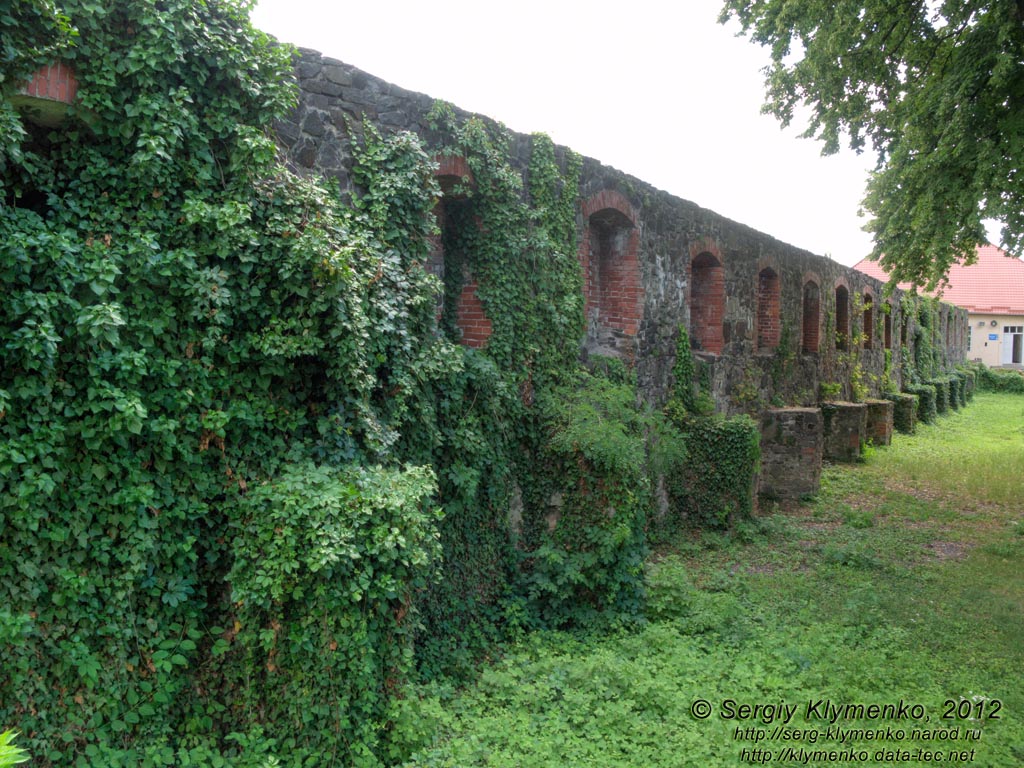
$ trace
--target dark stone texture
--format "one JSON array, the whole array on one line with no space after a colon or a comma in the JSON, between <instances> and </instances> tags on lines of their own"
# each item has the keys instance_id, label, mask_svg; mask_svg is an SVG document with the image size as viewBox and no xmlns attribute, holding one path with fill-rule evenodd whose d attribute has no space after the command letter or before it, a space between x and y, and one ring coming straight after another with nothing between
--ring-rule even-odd
<instances>
[{"instance_id":1,"label":"dark stone texture","mask_svg":"<svg viewBox=\"0 0 1024 768\"><path fill-rule=\"evenodd\" d=\"M762 416L761 445L762 458L759 492L762 496L781 499L796 499L817 493L820 489L820 480L823 452L822 414L819 408L783 408L766 410Z\"/></svg>"},{"instance_id":2,"label":"dark stone texture","mask_svg":"<svg viewBox=\"0 0 1024 768\"><path fill-rule=\"evenodd\" d=\"M894 425L894 403L889 400L867 399L866 404L867 408L866 421L866 430L867 438L874 446L887 446L891 444Z\"/></svg>"},{"instance_id":3,"label":"dark stone texture","mask_svg":"<svg viewBox=\"0 0 1024 768\"><path fill-rule=\"evenodd\" d=\"M861 454L861 448L865 441L867 428L867 405L863 403L839 402L825 402L821 407L823 418L824 458L835 462L856 462Z\"/></svg>"},{"instance_id":4,"label":"dark stone texture","mask_svg":"<svg viewBox=\"0 0 1024 768\"><path fill-rule=\"evenodd\" d=\"M341 64L330 63L323 66L321 72L323 78L333 85L342 86L350 86L354 83L351 69Z\"/></svg>"},{"instance_id":5,"label":"dark stone texture","mask_svg":"<svg viewBox=\"0 0 1024 768\"><path fill-rule=\"evenodd\" d=\"M324 114L318 110L309 110L306 114L301 127L302 132L315 138L323 137L325 131L325 127Z\"/></svg>"},{"instance_id":6,"label":"dark stone texture","mask_svg":"<svg viewBox=\"0 0 1024 768\"><path fill-rule=\"evenodd\" d=\"M906 393L887 393L886 398L892 401L894 406L893 413L893 424L896 431L907 434L915 433L916 428L918 405L918 395Z\"/></svg>"},{"instance_id":7,"label":"dark stone texture","mask_svg":"<svg viewBox=\"0 0 1024 768\"><path fill-rule=\"evenodd\" d=\"M310 82L307 88L309 93L324 95L333 97L342 95L343 90L342 85L323 79L319 79Z\"/></svg>"},{"instance_id":8,"label":"dark stone texture","mask_svg":"<svg viewBox=\"0 0 1024 768\"><path fill-rule=\"evenodd\" d=\"M405 128L409 124L408 119L404 112L400 111L393 111L389 112L382 112L377 116L382 124L399 128Z\"/></svg>"}]
</instances>

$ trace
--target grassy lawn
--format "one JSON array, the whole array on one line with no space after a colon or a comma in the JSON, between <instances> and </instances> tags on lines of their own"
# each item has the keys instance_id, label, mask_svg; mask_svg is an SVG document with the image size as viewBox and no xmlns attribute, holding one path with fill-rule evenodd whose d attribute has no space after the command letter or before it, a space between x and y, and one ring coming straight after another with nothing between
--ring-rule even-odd
<instances>
[{"instance_id":1,"label":"grassy lawn","mask_svg":"<svg viewBox=\"0 0 1024 768\"><path fill-rule=\"evenodd\" d=\"M760 517L731 536L705 535L656 553L650 560L648 623L597 638L548 633L527 637L465 691L438 686L422 692L421 710L435 726L432 745L410 761L409 766L616 766L873 765L934 764L1016 768L1024 760L1024 397L980 393L969 407L871 452L862 465L825 468L821 493L810 503L762 509ZM699 720L700 708L699 699L710 704L710 716Z\"/></svg>"}]
</instances>

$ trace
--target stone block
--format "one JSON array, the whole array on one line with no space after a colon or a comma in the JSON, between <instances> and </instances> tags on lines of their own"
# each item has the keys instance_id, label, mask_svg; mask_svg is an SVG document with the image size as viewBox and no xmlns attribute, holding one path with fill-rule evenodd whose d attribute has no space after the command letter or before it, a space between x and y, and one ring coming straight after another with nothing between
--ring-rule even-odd
<instances>
[{"instance_id":1,"label":"stone block","mask_svg":"<svg viewBox=\"0 0 1024 768\"><path fill-rule=\"evenodd\" d=\"M765 411L762 417L761 442L761 471L758 490L761 495L773 498L796 499L819 492L823 452L823 423L821 410L817 408L776 408Z\"/></svg>"},{"instance_id":2,"label":"stone block","mask_svg":"<svg viewBox=\"0 0 1024 768\"><path fill-rule=\"evenodd\" d=\"M332 62L323 66L322 72L323 78L333 84L341 86L351 86L353 83L353 76L352 72L348 67Z\"/></svg>"},{"instance_id":3,"label":"stone block","mask_svg":"<svg viewBox=\"0 0 1024 768\"><path fill-rule=\"evenodd\" d=\"M866 426L867 438L876 446L887 446L891 444L894 425L894 402L887 400L867 399L866 404L867 408L866 419Z\"/></svg>"},{"instance_id":4,"label":"stone block","mask_svg":"<svg viewBox=\"0 0 1024 768\"><path fill-rule=\"evenodd\" d=\"M918 396L910 393L888 393L885 397L893 402L893 425L895 430L907 434L913 434L916 429L918 406Z\"/></svg>"},{"instance_id":5,"label":"stone block","mask_svg":"<svg viewBox=\"0 0 1024 768\"><path fill-rule=\"evenodd\" d=\"M835 462L856 462L861 454L862 447L867 435L867 404L835 401L823 403L821 407L823 420L824 458Z\"/></svg>"}]
</instances>

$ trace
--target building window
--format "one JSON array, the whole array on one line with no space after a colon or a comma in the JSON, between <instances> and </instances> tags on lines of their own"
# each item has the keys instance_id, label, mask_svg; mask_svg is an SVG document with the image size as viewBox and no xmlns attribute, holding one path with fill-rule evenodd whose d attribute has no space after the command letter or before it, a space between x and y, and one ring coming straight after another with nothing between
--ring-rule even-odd
<instances>
[{"instance_id":1,"label":"building window","mask_svg":"<svg viewBox=\"0 0 1024 768\"><path fill-rule=\"evenodd\" d=\"M820 293L819 286L814 281L808 281L803 288L802 341L802 352L807 353L817 353L819 349L820 317Z\"/></svg>"},{"instance_id":2,"label":"building window","mask_svg":"<svg viewBox=\"0 0 1024 768\"><path fill-rule=\"evenodd\" d=\"M715 256L708 252L704 252L697 255L691 263L691 338L693 346L699 350L716 354L721 353L724 347L724 330L725 286L723 266Z\"/></svg>"}]
</instances>

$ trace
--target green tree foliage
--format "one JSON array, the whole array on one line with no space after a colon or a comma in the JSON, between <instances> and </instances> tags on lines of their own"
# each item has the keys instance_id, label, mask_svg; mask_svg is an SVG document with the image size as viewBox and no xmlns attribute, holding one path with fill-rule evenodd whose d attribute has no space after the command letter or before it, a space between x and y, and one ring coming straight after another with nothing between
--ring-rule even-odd
<instances>
[{"instance_id":1,"label":"green tree foliage","mask_svg":"<svg viewBox=\"0 0 1024 768\"><path fill-rule=\"evenodd\" d=\"M1024 6L1017 0L948 0L900 2L877 0L726 0L721 19L736 18L754 41L771 48L772 63L767 69L767 110L789 125L802 102L811 110L805 135L824 141L824 153L836 153L844 137L858 153L869 144L878 154L878 164L869 184L864 207L876 218L868 225L876 237L872 257L879 259L895 280L933 287L957 258L973 259L976 245L985 243L984 219L1002 222L1002 247L1016 255L1024 254L1024 181L1020 173L1024 150Z\"/></svg>"}]
</instances>

